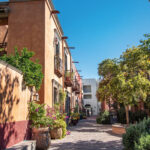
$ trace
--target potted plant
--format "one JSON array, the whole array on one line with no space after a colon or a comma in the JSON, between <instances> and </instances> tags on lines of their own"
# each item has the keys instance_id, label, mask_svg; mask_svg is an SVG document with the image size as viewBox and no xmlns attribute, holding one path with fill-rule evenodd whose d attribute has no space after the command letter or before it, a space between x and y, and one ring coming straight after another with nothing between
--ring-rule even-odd
<instances>
[{"instance_id":1,"label":"potted plant","mask_svg":"<svg viewBox=\"0 0 150 150\"><path fill-rule=\"evenodd\" d=\"M63 132L62 127L63 129L64 121L61 119L57 119L59 120L55 120L51 129L50 130L50 134L52 139L61 139L63 136Z\"/></svg>"},{"instance_id":2,"label":"potted plant","mask_svg":"<svg viewBox=\"0 0 150 150\"><path fill-rule=\"evenodd\" d=\"M72 113L71 116L71 123L75 126L78 122L78 117L76 113Z\"/></svg>"},{"instance_id":3,"label":"potted plant","mask_svg":"<svg viewBox=\"0 0 150 150\"><path fill-rule=\"evenodd\" d=\"M55 108L52 108L48 107L47 110L47 116L49 116L53 121L52 125L51 123L50 134L52 139L60 139L64 137L65 137L66 133L66 124L65 119L66 115L62 113L60 113L58 105L55 105Z\"/></svg>"},{"instance_id":4,"label":"potted plant","mask_svg":"<svg viewBox=\"0 0 150 150\"><path fill-rule=\"evenodd\" d=\"M41 105L34 102L30 102L29 105L29 118L31 122L32 132L32 140L36 140L36 145L37 149L39 149L44 150L49 148L51 144L51 140L49 132L49 127L52 123L52 119L50 119L50 118L46 116L46 111L44 107L45 105L43 104Z\"/></svg>"}]
</instances>

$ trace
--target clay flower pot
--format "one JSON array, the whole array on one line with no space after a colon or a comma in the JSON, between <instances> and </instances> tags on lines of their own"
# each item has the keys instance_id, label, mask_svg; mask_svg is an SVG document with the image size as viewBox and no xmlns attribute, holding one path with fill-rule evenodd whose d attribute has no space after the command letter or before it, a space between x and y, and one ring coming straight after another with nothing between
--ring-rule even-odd
<instances>
[{"instance_id":1,"label":"clay flower pot","mask_svg":"<svg viewBox=\"0 0 150 150\"><path fill-rule=\"evenodd\" d=\"M55 128L50 130L51 139L61 139L62 137L62 128Z\"/></svg>"},{"instance_id":2,"label":"clay flower pot","mask_svg":"<svg viewBox=\"0 0 150 150\"><path fill-rule=\"evenodd\" d=\"M36 148L40 150L45 150L49 148L51 144L51 140L49 132L49 128L48 127L46 128L32 128L32 140L36 140Z\"/></svg>"},{"instance_id":3,"label":"clay flower pot","mask_svg":"<svg viewBox=\"0 0 150 150\"><path fill-rule=\"evenodd\" d=\"M72 123L75 127L78 122L77 120L76 120L72 120Z\"/></svg>"}]
</instances>

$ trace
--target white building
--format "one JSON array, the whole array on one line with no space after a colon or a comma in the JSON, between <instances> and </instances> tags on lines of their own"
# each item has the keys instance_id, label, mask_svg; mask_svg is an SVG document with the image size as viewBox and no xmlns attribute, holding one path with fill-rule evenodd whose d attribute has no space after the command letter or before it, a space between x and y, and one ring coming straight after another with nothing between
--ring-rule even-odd
<instances>
[{"instance_id":1,"label":"white building","mask_svg":"<svg viewBox=\"0 0 150 150\"><path fill-rule=\"evenodd\" d=\"M90 110L92 110L92 115L98 115L98 114L100 110L100 102L97 101L96 93L98 86L98 81L95 79L83 79L83 99L84 105L86 109L89 113L91 113Z\"/></svg>"}]
</instances>

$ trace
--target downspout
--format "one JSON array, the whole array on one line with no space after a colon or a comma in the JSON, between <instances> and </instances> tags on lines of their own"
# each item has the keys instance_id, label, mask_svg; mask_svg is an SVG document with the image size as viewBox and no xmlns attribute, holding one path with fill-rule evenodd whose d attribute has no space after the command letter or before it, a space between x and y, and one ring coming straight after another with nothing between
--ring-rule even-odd
<instances>
[{"instance_id":1,"label":"downspout","mask_svg":"<svg viewBox=\"0 0 150 150\"><path fill-rule=\"evenodd\" d=\"M64 82L65 78L64 80L65 76L65 69L64 64L65 66L64 53L64 40L62 38L62 71L63 73L62 80L63 92L65 87L64 84ZM63 112L65 112L65 102L64 100L63 108Z\"/></svg>"}]
</instances>

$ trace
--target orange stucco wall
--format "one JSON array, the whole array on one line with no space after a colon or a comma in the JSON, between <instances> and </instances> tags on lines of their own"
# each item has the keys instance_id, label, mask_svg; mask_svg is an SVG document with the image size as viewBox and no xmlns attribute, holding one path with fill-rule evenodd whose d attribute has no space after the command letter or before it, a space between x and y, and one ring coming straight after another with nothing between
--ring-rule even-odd
<instances>
[{"instance_id":1,"label":"orange stucco wall","mask_svg":"<svg viewBox=\"0 0 150 150\"><path fill-rule=\"evenodd\" d=\"M31 93L29 89L25 85L23 82L23 75L16 69L5 63L1 61L0 62L0 102L0 123L2 123L18 121L28 120L27 115L28 117L28 103L30 100Z\"/></svg>"},{"instance_id":2,"label":"orange stucco wall","mask_svg":"<svg viewBox=\"0 0 150 150\"><path fill-rule=\"evenodd\" d=\"M29 88L25 86L24 82L23 81L23 76L20 71L2 61L0 61L0 150L2 150L26 139L30 136L30 131L28 117L28 102L30 101L31 97L31 93Z\"/></svg>"},{"instance_id":3,"label":"orange stucco wall","mask_svg":"<svg viewBox=\"0 0 150 150\"><path fill-rule=\"evenodd\" d=\"M11 11L9 15L8 22L8 29L9 27L8 36L8 54L10 54L14 52L14 48L15 46L19 48L17 49L20 50L24 47L26 47L30 50L35 52L34 60L35 59L39 59L40 64L43 66L43 74L44 72L44 59L45 52L44 54L45 44L45 24L44 26L45 15L44 11L45 7L44 1L30 1L26 2L13 2L9 3L9 8L10 6ZM39 92L40 100L41 103L45 102L44 101L44 85L43 83Z\"/></svg>"}]
</instances>

